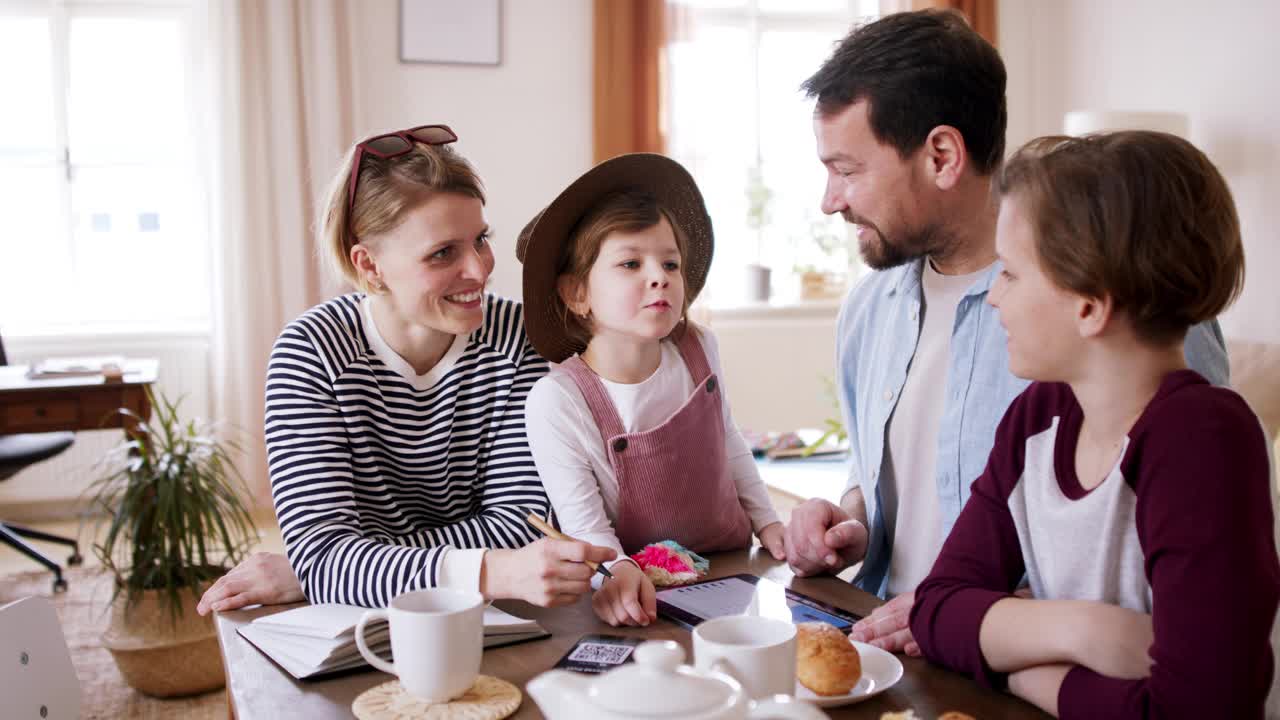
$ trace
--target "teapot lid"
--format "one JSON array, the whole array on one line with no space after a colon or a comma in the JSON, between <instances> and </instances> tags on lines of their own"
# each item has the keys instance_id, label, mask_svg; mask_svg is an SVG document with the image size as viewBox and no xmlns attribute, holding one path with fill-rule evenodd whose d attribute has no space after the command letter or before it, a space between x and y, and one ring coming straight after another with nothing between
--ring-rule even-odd
<instances>
[{"instance_id":1,"label":"teapot lid","mask_svg":"<svg viewBox=\"0 0 1280 720\"><path fill-rule=\"evenodd\" d=\"M668 641L648 641L635 648L635 665L626 665L599 676L590 689L592 704L622 716L633 715L683 717L718 713L735 705L743 696L742 687L734 680L726 676L704 675L690 667L681 665L686 655L678 642Z\"/></svg>"}]
</instances>

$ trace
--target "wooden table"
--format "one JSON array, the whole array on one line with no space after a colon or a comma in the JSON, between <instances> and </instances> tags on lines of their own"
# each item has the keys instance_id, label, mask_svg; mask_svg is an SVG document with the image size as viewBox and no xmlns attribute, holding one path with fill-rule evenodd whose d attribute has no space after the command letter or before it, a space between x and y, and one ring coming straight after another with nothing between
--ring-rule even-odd
<instances>
[{"instance_id":1,"label":"wooden table","mask_svg":"<svg viewBox=\"0 0 1280 720\"><path fill-rule=\"evenodd\" d=\"M31 433L106 429L126 426L125 419L117 410L125 407L146 420L151 410L146 388L157 380L159 363L152 358L126 361L123 381L107 383L101 375L47 379L31 379L26 377L27 365L0 366L0 434Z\"/></svg>"},{"instance_id":2,"label":"wooden table","mask_svg":"<svg viewBox=\"0 0 1280 720\"><path fill-rule=\"evenodd\" d=\"M392 677L375 670L320 681L298 682L237 634L236 629L255 618L295 607L287 604L217 614L216 626L227 676L228 695L234 715L240 720L306 718L350 718L352 701L362 692ZM966 677L934 666L924 661L903 656L905 677L884 693L861 703L824 710L833 718L878 718L882 712L912 708L922 720L932 720L947 710L960 710L982 720L1050 717L1015 697L983 689ZM533 618L554 635L548 639L485 651L481 672L509 680L522 688L533 677L552 667L580 636L589 633L616 633L679 641L692 656L690 632L662 619L648 628L612 628L596 619L587 597L572 606L548 610L517 601L500 601L495 604L516 615ZM877 598L833 577L795 579L789 569L758 548L712 556L712 577L747 572L770 578L828 603L865 616L880 602ZM514 718L542 718L540 711L527 694Z\"/></svg>"}]
</instances>

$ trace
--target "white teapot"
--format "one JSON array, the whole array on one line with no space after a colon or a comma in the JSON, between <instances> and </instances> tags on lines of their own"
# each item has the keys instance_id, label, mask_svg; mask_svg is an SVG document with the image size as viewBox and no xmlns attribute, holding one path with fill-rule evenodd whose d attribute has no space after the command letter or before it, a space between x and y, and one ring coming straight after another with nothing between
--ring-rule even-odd
<instances>
[{"instance_id":1,"label":"white teapot","mask_svg":"<svg viewBox=\"0 0 1280 720\"><path fill-rule=\"evenodd\" d=\"M740 683L728 674L717 672L703 672L682 663L685 657L683 649L675 641L647 641L635 649L635 664L625 665L598 676L584 675L563 670L550 670L532 679L525 688L549 720L627 720L635 718L687 718L693 720L740 720L770 718L789 720L822 720L828 717L815 707L782 694L768 700L752 701Z\"/></svg>"}]
</instances>

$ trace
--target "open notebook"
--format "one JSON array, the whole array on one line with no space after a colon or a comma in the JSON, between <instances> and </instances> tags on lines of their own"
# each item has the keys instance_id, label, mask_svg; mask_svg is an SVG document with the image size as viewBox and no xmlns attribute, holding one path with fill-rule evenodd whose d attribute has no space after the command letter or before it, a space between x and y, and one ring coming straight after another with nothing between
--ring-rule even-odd
<instances>
[{"instance_id":1,"label":"open notebook","mask_svg":"<svg viewBox=\"0 0 1280 720\"><path fill-rule=\"evenodd\" d=\"M238 630L240 634L297 679L306 679L368 665L359 652L354 638L355 626L367 608L338 604L316 604L258 618ZM534 621L516 617L489 605L484 614L484 646L488 648L542 638L551 635ZM382 658L390 658L390 636L387 622L383 620L366 625L366 644Z\"/></svg>"}]
</instances>

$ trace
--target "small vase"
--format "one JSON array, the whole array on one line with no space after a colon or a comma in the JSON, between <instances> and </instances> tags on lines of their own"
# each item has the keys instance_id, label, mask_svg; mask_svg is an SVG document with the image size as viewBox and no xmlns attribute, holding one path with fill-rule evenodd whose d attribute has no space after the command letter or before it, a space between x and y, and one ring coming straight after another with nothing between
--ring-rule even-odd
<instances>
[{"instance_id":1,"label":"small vase","mask_svg":"<svg viewBox=\"0 0 1280 720\"><path fill-rule=\"evenodd\" d=\"M759 264L752 263L745 265L745 299L752 302L767 302L771 295L771 268Z\"/></svg>"}]
</instances>

